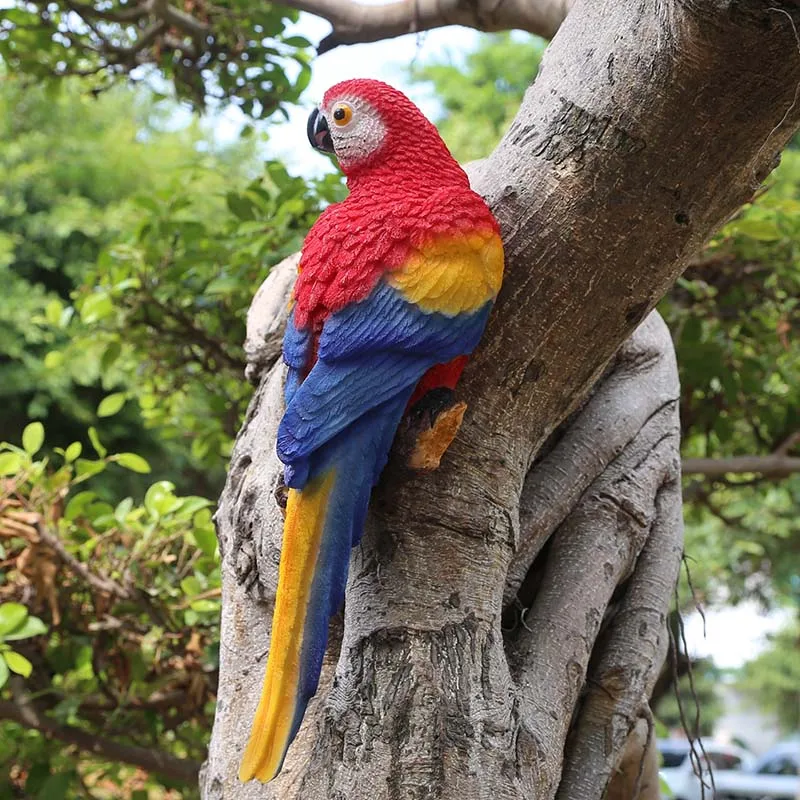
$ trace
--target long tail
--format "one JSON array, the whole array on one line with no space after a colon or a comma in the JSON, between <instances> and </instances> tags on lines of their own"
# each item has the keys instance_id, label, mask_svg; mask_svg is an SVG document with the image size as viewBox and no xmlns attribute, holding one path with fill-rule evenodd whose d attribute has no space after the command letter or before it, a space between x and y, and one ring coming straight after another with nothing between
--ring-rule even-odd
<instances>
[{"instance_id":1,"label":"long tail","mask_svg":"<svg viewBox=\"0 0 800 800\"><path fill-rule=\"evenodd\" d=\"M288 748L299 728L308 702L316 691L327 641L329 618L338 611L344 597L351 548L361 538L371 490L385 464L394 434L411 390L373 410L329 442L315 459L310 478L301 490L289 489L270 648L265 678L249 741L239 771L240 780L270 781L279 773Z\"/></svg>"}]
</instances>

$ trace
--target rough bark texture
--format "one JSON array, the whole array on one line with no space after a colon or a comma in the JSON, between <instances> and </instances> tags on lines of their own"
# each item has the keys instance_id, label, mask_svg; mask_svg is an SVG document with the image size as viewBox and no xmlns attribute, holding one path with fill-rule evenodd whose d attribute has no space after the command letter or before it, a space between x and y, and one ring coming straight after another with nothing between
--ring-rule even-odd
<instances>
[{"instance_id":1,"label":"rough bark texture","mask_svg":"<svg viewBox=\"0 0 800 800\"><path fill-rule=\"evenodd\" d=\"M215 726L202 784L205 798L300 798L304 800L457 799L598 800L613 786L635 730L648 716L646 698L657 676L666 646L665 619L681 550L676 368L668 333L652 307L710 233L754 192L799 121L800 54L795 29L800 13L789 3L596 0L577 3L547 53L540 74L503 142L472 174L473 184L489 201L503 225L508 274L485 338L458 392L470 404L461 432L436 472L417 476L393 461L375 493L367 534L353 555L343 622L337 620L320 689L278 780L267 786L238 784L236 773L263 676L280 546L281 515L273 497L280 473L274 451L283 369L274 362L292 264L274 270L250 313L250 378L260 382L237 442L217 518L223 561L223 606L220 688ZM637 773L635 791L647 797Z\"/></svg>"}]
</instances>

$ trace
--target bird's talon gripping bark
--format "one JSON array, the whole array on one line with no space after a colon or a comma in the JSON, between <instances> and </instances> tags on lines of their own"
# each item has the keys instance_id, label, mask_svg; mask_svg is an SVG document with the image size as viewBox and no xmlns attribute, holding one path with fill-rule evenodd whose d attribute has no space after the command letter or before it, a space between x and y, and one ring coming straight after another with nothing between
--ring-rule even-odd
<instances>
[{"instance_id":1,"label":"bird's talon gripping bark","mask_svg":"<svg viewBox=\"0 0 800 800\"><path fill-rule=\"evenodd\" d=\"M284 519L286 518L286 512L289 489L284 483L282 478L276 487L274 493L275 501L279 508Z\"/></svg>"},{"instance_id":2,"label":"bird's talon gripping bark","mask_svg":"<svg viewBox=\"0 0 800 800\"><path fill-rule=\"evenodd\" d=\"M416 444L409 458L408 464L412 469L423 470L434 470L439 467L441 459L460 429L467 406L465 402L458 402L438 412L434 417L430 428L421 432L417 437Z\"/></svg>"}]
</instances>

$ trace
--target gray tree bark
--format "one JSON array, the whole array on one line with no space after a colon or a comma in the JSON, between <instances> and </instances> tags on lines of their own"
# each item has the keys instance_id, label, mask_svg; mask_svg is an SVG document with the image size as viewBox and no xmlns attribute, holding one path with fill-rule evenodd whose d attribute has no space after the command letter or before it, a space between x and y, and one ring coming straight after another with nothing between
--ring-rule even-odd
<instances>
[{"instance_id":1,"label":"gray tree bark","mask_svg":"<svg viewBox=\"0 0 800 800\"><path fill-rule=\"evenodd\" d=\"M273 444L282 406L278 348L295 262L274 269L251 307L248 343L251 379L259 383L232 456L229 478L216 516L223 561L223 613L218 709L202 786L205 800L263 798L318 800L482 799L593 800L608 796L653 797L652 768L630 778L631 753L649 753L647 698L666 651L666 615L681 553L677 372L668 331L652 308L707 236L756 190L800 120L797 96L800 77L799 9L791 3L654 0L578 1L548 51L539 76L499 148L472 172L473 187L487 198L502 225L507 257L506 280L483 342L458 391L469 405L464 424L437 472L414 475L394 458L374 494L367 535L353 554L343 620L336 620L321 684L279 778L266 787L235 778L263 678L283 522L273 495L281 475Z\"/></svg>"}]
</instances>

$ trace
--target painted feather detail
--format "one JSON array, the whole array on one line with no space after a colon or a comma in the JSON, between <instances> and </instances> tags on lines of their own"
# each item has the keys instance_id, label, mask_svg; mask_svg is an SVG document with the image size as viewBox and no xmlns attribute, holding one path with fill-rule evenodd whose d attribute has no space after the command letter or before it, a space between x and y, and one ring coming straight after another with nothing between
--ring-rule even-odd
<instances>
[{"instance_id":1,"label":"painted feather detail","mask_svg":"<svg viewBox=\"0 0 800 800\"><path fill-rule=\"evenodd\" d=\"M372 488L380 477L404 410L430 390L454 388L469 355L478 344L502 280L503 253L498 224L482 199L470 190L467 177L448 152L435 129L404 95L377 81L350 81L331 89L309 120L309 137L315 147L333 147L348 178L349 197L324 211L306 237L284 342L284 360L288 368L285 390L286 410L278 428L277 453L283 464L289 493L269 654L262 694L240 770L240 780L271 780L278 774L316 688L327 643L329 618L339 610L344 598L351 549L362 537ZM367 120L362 138L335 130L334 110L343 103Z\"/></svg>"}]
</instances>

